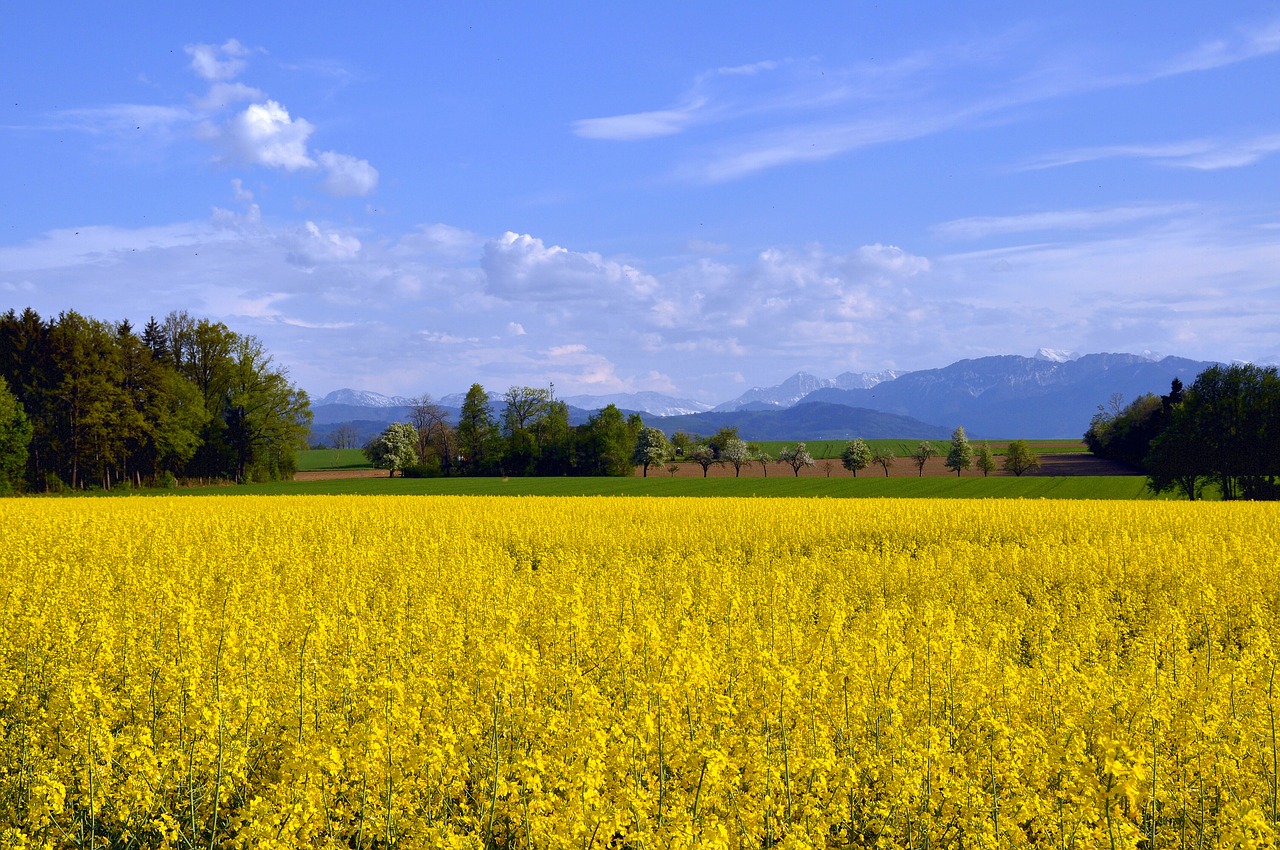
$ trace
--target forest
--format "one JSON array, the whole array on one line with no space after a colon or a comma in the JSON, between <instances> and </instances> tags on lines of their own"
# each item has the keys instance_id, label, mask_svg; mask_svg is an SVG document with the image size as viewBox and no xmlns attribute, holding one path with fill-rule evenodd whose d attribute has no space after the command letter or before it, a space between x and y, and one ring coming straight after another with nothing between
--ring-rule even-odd
<instances>
[{"instance_id":1,"label":"forest","mask_svg":"<svg viewBox=\"0 0 1280 850\"><path fill-rule=\"evenodd\" d=\"M10 487L34 492L171 485L179 478L243 482L292 477L297 449L305 448L311 417L307 395L291 383L286 369L277 365L257 338L232 331L226 325L174 311L158 322L153 316L139 333L128 320L110 323L69 311L47 320L30 308L18 313L12 309L0 317L0 409L13 411L0 419L0 454L19 459Z\"/></svg>"},{"instance_id":2,"label":"forest","mask_svg":"<svg viewBox=\"0 0 1280 850\"><path fill-rule=\"evenodd\" d=\"M1150 489L1157 493L1174 492L1195 501L1210 487L1223 499L1277 500L1280 496L1280 379L1276 368L1247 364L1214 365L1200 373L1188 389L1175 377L1167 395L1146 394L1123 406L1117 397L1110 408L1100 406L1083 438L1092 453L1143 469L1147 473Z\"/></svg>"}]
</instances>

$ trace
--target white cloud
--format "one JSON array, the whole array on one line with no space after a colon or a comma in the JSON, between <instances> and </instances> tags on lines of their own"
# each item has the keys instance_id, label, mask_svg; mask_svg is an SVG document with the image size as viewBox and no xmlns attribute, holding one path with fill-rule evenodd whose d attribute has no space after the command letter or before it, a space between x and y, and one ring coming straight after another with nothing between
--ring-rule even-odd
<instances>
[{"instance_id":1,"label":"white cloud","mask_svg":"<svg viewBox=\"0 0 1280 850\"><path fill-rule=\"evenodd\" d=\"M527 332L521 323L515 322L509 322L507 326L507 331L510 336L524 336Z\"/></svg>"},{"instance_id":2,"label":"white cloud","mask_svg":"<svg viewBox=\"0 0 1280 850\"><path fill-rule=\"evenodd\" d=\"M1020 120L1028 106L1073 95L1142 85L1175 75L1203 72L1280 52L1280 20L1203 44L1181 57L1128 70L1096 71L1096 59L1077 46L1045 48L1042 38L1020 26L976 40L869 62L830 67L817 60L757 63L698 74L679 106L580 120L572 125L579 136L599 139L634 140L678 134L696 125L721 127L720 136L675 165L675 176L695 182L731 181L787 165L826 160L868 148L962 129ZM1250 145L1226 146L1209 155L1175 159L1168 164L1204 169L1239 167L1276 150L1267 136ZM1115 63L1135 65L1137 60L1119 56ZM960 79L969 87L959 91Z\"/></svg>"},{"instance_id":3,"label":"white cloud","mask_svg":"<svg viewBox=\"0 0 1280 850\"><path fill-rule=\"evenodd\" d=\"M325 232L313 221L307 221L302 230L282 237L281 241L288 250L287 261L292 265L304 270L313 270L319 266L330 264L351 262L357 259L362 247L359 239L332 230Z\"/></svg>"},{"instance_id":4,"label":"white cloud","mask_svg":"<svg viewBox=\"0 0 1280 850\"><path fill-rule=\"evenodd\" d=\"M377 188L379 173L367 161L351 156L330 151L318 153L316 158L327 173L323 185L326 191L338 197L359 196L368 195Z\"/></svg>"},{"instance_id":5,"label":"white cloud","mask_svg":"<svg viewBox=\"0 0 1280 850\"><path fill-rule=\"evenodd\" d=\"M145 152L151 158L163 147L193 137L216 147L225 161L295 172L322 172L321 189L336 197L367 196L376 190L380 172L367 160L336 151L313 152L309 143L317 127L301 116L292 116L285 106L256 87L231 80L244 70L250 50L233 38L221 45L195 44L186 46L194 72L211 84L204 95L190 97L188 107L157 104L121 104L50 112L41 130L70 129L108 138L116 147L136 154L141 140L152 144ZM227 119L226 109L246 101L248 105Z\"/></svg>"},{"instance_id":6,"label":"white cloud","mask_svg":"<svg viewBox=\"0 0 1280 850\"><path fill-rule=\"evenodd\" d=\"M395 248L396 253L405 256L424 254L437 258L454 261L475 260L486 241L483 236L464 229L441 223L422 225L416 230L402 236L397 242Z\"/></svg>"},{"instance_id":7,"label":"white cloud","mask_svg":"<svg viewBox=\"0 0 1280 850\"><path fill-rule=\"evenodd\" d=\"M631 266L605 259L598 254L574 252L558 246L548 247L536 237L508 232L486 243L481 263L488 281L487 289L493 295L512 301L585 300L628 300L651 293L658 285L654 279Z\"/></svg>"},{"instance_id":8,"label":"white cloud","mask_svg":"<svg viewBox=\"0 0 1280 850\"><path fill-rule=\"evenodd\" d=\"M137 131L148 131L168 133L179 127L192 124L199 119L199 114L185 107L139 104L115 104L110 106L63 110L52 114L49 129L69 129L96 135L108 134L127 137L136 135Z\"/></svg>"},{"instance_id":9,"label":"white cloud","mask_svg":"<svg viewBox=\"0 0 1280 850\"><path fill-rule=\"evenodd\" d=\"M1158 144L1115 145L1084 148L1052 154L1030 164L1027 169L1045 169L1109 159L1137 159L1148 160L1164 166L1207 171L1246 167L1280 151L1280 133L1235 139L1200 139Z\"/></svg>"},{"instance_id":10,"label":"white cloud","mask_svg":"<svg viewBox=\"0 0 1280 850\"><path fill-rule=\"evenodd\" d=\"M629 141L673 135L682 131L694 121L701 103L696 103L684 108L652 111L599 118L582 119L574 122L574 133L582 138Z\"/></svg>"},{"instance_id":11,"label":"white cloud","mask_svg":"<svg viewBox=\"0 0 1280 850\"><path fill-rule=\"evenodd\" d=\"M230 39L221 45L203 44L193 44L185 46L185 51L192 57L190 67L199 76L206 80L213 81L227 80L236 77L244 68L249 50L235 39Z\"/></svg>"},{"instance_id":12,"label":"white cloud","mask_svg":"<svg viewBox=\"0 0 1280 850\"><path fill-rule=\"evenodd\" d=\"M877 244L859 247L855 253L857 258L867 265L900 276L909 277L929 271L930 264L927 258L912 255L898 247Z\"/></svg>"},{"instance_id":13,"label":"white cloud","mask_svg":"<svg viewBox=\"0 0 1280 850\"><path fill-rule=\"evenodd\" d=\"M1167 218L1172 215L1189 211L1193 208L1184 204L1175 205L1148 204L1102 209L1084 209L1045 211L1020 215L971 217L942 223L933 229L946 238L961 240L975 240L995 236L1051 230L1085 230L1109 227L1156 218Z\"/></svg>"},{"instance_id":14,"label":"white cloud","mask_svg":"<svg viewBox=\"0 0 1280 850\"><path fill-rule=\"evenodd\" d=\"M303 118L292 119L287 110L273 99L264 103L251 105L232 119L227 125L224 140L235 158L242 162L280 168L291 171L316 167L316 162L307 153L307 140L315 127Z\"/></svg>"},{"instance_id":15,"label":"white cloud","mask_svg":"<svg viewBox=\"0 0 1280 850\"><path fill-rule=\"evenodd\" d=\"M1280 51L1280 21L1271 21L1252 31L1241 30L1229 36L1208 40L1187 53L1173 59L1156 73L1160 76L1164 76L1210 70L1264 56Z\"/></svg>"},{"instance_id":16,"label":"white cloud","mask_svg":"<svg viewBox=\"0 0 1280 850\"><path fill-rule=\"evenodd\" d=\"M206 94L195 101L197 108L204 112L217 112L235 103L265 99L265 95L259 89L240 83L232 83L220 82L212 85Z\"/></svg>"}]
</instances>

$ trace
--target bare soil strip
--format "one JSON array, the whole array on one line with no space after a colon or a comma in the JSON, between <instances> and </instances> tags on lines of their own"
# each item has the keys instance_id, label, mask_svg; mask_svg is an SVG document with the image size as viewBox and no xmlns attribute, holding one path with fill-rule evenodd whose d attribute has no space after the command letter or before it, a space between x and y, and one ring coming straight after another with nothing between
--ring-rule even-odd
<instances>
[{"instance_id":1,"label":"bare soil strip","mask_svg":"<svg viewBox=\"0 0 1280 850\"><path fill-rule=\"evenodd\" d=\"M1072 476L1130 476L1143 474L1134 468L1087 454L1039 454L1040 466L1038 471L1026 473L1027 476L1055 477ZM294 481L319 481L339 479L389 477L386 470L362 469L348 470L321 470L295 473ZM800 468L799 477L841 477L849 475L838 460L819 460L813 468ZM889 471L889 478L915 477L920 474L914 462L907 458L899 458ZM945 458L932 458L925 464L923 477L955 477L955 472L945 467ZM703 469L693 462L678 463L674 478L703 478ZM768 465L767 477L790 477L795 474L789 465L775 462ZM706 477L713 478L734 477L735 471L731 465L711 466ZM741 467L740 477L766 477L758 462ZM879 467L873 466L859 472L859 477L883 477L885 472ZM665 467L650 466L649 476L667 476L672 475ZM962 477L977 477L982 475L976 470L968 470ZM990 477L1012 476L997 468ZM639 477L643 471L637 466L635 473Z\"/></svg>"}]
</instances>

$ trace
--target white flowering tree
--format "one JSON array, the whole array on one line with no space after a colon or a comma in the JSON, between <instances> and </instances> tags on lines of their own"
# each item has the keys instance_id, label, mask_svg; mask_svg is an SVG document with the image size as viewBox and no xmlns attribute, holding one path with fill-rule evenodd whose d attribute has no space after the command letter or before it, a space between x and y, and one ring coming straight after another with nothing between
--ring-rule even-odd
<instances>
[{"instance_id":1,"label":"white flowering tree","mask_svg":"<svg viewBox=\"0 0 1280 850\"><path fill-rule=\"evenodd\" d=\"M792 467L794 475L798 477L800 467L811 467L815 466L815 460L808 451L804 442L800 442L795 446L782 449L779 453L778 459Z\"/></svg>"},{"instance_id":2,"label":"white flowering tree","mask_svg":"<svg viewBox=\"0 0 1280 850\"><path fill-rule=\"evenodd\" d=\"M866 468L872 462L872 451L865 441L860 437L846 444L841 456L842 465L856 477L859 470Z\"/></svg>"},{"instance_id":3,"label":"white flowering tree","mask_svg":"<svg viewBox=\"0 0 1280 850\"><path fill-rule=\"evenodd\" d=\"M643 427L638 434L632 457L632 463L642 467L642 477L647 477L647 471L650 465L660 466L673 454L673 447L663 431L654 427Z\"/></svg>"},{"instance_id":4,"label":"white flowering tree","mask_svg":"<svg viewBox=\"0 0 1280 850\"><path fill-rule=\"evenodd\" d=\"M389 475L393 477L396 469L403 470L418 463L417 449L418 433L412 424L400 422L389 425L380 435L369 442L363 449L365 455L376 468L389 470Z\"/></svg>"}]
</instances>

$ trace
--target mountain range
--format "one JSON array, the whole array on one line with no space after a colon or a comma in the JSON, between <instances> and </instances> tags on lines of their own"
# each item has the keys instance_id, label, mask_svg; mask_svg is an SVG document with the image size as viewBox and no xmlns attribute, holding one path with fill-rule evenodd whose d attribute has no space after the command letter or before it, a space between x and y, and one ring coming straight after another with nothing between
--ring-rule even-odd
<instances>
[{"instance_id":1,"label":"mountain range","mask_svg":"<svg viewBox=\"0 0 1280 850\"><path fill-rule=\"evenodd\" d=\"M800 371L776 386L756 387L715 406L653 392L571 396L562 398L570 408L570 421L577 424L607 404L642 414L646 423L672 433L678 429L708 435L727 425L737 427L744 440L882 438L941 439L962 424L971 438L1080 438L1097 408L1121 396L1126 402L1144 393L1164 393L1175 376L1188 385L1212 362L1151 354L1086 354L1043 349L1032 357L1004 355L962 360L941 368L907 372L845 373L828 379ZM313 403L313 430L320 442L340 424L355 424L363 442L391 422L408 420L411 399L346 389L333 392ZM455 418L464 395L453 393L436 401Z\"/></svg>"}]
</instances>

